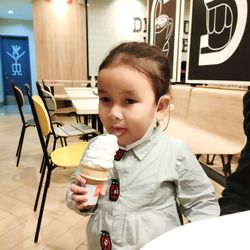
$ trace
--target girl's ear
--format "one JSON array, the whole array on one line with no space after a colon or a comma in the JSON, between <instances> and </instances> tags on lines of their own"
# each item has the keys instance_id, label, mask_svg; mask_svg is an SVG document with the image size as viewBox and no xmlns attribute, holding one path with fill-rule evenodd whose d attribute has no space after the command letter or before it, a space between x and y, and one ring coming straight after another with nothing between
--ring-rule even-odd
<instances>
[{"instance_id":1,"label":"girl's ear","mask_svg":"<svg viewBox=\"0 0 250 250\"><path fill-rule=\"evenodd\" d=\"M159 100L159 102L157 108L157 113L160 112L164 112L168 110L169 103L170 97L168 94L166 94L162 96L161 97Z\"/></svg>"},{"instance_id":2,"label":"girl's ear","mask_svg":"<svg viewBox=\"0 0 250 250\"><path fill-rule=\"evenodd\" d=\"M167 119L168 121L169 115L169 110L170 98L169 94L167 94L160 97L159 101L156 112L156 120L161 124L166 122Z\"/></svg>"}]
</instances>

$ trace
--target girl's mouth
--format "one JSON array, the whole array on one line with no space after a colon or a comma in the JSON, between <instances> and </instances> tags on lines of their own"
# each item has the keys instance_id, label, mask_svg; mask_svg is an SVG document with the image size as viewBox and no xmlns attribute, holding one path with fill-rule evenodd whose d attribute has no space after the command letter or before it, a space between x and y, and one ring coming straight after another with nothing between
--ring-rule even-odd
<instances>
[{"instance_id":1,"label":"girl's mouth","mask_svg":"<svg viewBox=\"0 0 250 250\"><path fill-rule=\"evenodd\" d=\"M110 129L110 133L116 135L116 136L120 136L125 133L127 129L119 127L111 127Z\"/></svg>"}]
</instances>

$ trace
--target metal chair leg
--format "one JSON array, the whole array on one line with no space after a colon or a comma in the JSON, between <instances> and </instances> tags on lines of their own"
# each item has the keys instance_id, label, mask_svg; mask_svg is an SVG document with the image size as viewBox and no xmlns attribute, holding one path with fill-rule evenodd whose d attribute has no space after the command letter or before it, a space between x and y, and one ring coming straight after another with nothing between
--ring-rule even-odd
<instances>
[{"instance_id":1,"label":"metal chair leg","mask_svg":"<svg viewBox=\"0 0 250 250\"><path fill-rule=\"evenodd\" d=\"M60 138L61 145L63 148L63 142L62 138Z\"/></svg>"},{"instance_id":2,"label":"metal chair leg","mask_svg":"<svg viewBox=\"0 0 250 250\"><path fill-rule=\"evenodd\" d=\"M221 157L222 164L223 166L223 170L225 177L229 177L227 176L231 175L231 166L232 156L234 155L227 155L227 162L225 162L224 155L220 155Z\"/></svg>"},{"instance_id":3,"label":"metal chair leg","mask_svg":"<svg viewBox=\"0 0 250 250\"><path fill-rule=\"evenodd\" d=\"M213 165L214 161L216 155L214 153L211 160L209 158L209 154L207 154L207 159L206 164L211 165Z\"/></svg>"},{"instance_id":4,"label":"metal chair leg","mask_svg":"<svg viewBox=\"0 0 250 250\"><path fill-rule=\"evenodd\" d=\"M42 173L43 168L46 167L45 164L45 160L44 156L43 156L40 168L39 173Z\"/></svg>"},{"instance_id":5,"label":"metal chair leg","mask_svg":"<svg viewBox=\"0 0 250 250\"><path fill-rule=\"evenodd\" d=\"M35 235L34 242L37 243L39 236L40 230L43 214L45 204L47 195L48 188L50 183L51 175L51 171L52 171L49 167L48 170L45 184L44 189L43 196L40 209L37 225Z\"/></svg>"},{"instance_id":6,"label":"metal chair leg","mask_svg":"<svg viewBox=\"0 0 250 250\"><path fill-rule=\"evenodd\" d=\"M45 157L43 156L40 168L40 171L38 172L42 173L42 169L45 167L46 167ZM50 137L51 134L49 134L46 139L46 141L45 143L47 150L48 148Z\"/></svg>"},{"instance_id":7,"label":"metal chair leg","mask_svg":"<svg viewBox=\"0 0 250 250\"><path fill-rule=\"evenodd\" d=\"M36 197L34 206L33 211L36 211L37 210L37 206L39 201L40 194L42 186L45 173L46 169L46 162L44 159L44 165L42 169L42 173L41 174L38 188Z\"/></svg>"},{"instance_id":8,"label":"metal chair leg","mask_svg":"<svg viewBox=\"0 0 250 250\"><path fill-rule=\"evenodd\" d=\"M19 142L18 147L18 152L16 166L18 167L21 154L23 142L24 137L26 128L26 126L23 126L21 133Z\"/></svg>"},{"instance_id":9,"label":"metal chair leg","mask_svg":"<svg viewBox=\"0 0 250 250\"><path fill-rule=\"evenodd\" d=\"M67 146L67 142L66 138L64 138L64 142L65 146Z\"/></svg>"},{"instance_id":10,"label":"metal chair leg","mask_svg":"<svg viewBox=\"0 0 250 250\"><path fill-rule=\"evenodd\" d=\"M54 136L54 140L52 150L54 151L56 147L57 140L58 138Z\"/></svg>"},{"instance_id":11,"label":"metal chair leg","mask_svg":"<svg viewBox=\"0 0 250 250\"><path fill-rule=\"evenodd\" d=\"M17 149L16 154L16 158L18 155L20 150L20 146L21 144L23 131L25 128L25 126L22 126L22 128L19 140Z\"/></svg>"}]
</instances>

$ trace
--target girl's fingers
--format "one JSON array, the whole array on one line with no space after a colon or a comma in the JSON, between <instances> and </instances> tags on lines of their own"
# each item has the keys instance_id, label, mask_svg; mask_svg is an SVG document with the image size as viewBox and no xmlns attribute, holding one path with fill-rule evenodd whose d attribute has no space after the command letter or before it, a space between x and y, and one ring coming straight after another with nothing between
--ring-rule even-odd
<instances>
[{"instance_id":1,"label":"girl's fingers","mask_svg":"<svg viewBox=\"0 0 250 250\"><path fill-rule=\"evenodd\" d=\"M88 202L88 196L86 195L81 195L73 194L72 197L72 199L75 203L75 208L81 211L81 210L92 209L90 208L94 206L90 206Z\"/></svg>"},{"instance_id":2,"label":"girl's fingers","mask_svg":"<svg viewBox=\"0 0 250 250\"><path fill-rule=\"evenodd\" d=\"M72 196L72 200L76 202L77 203L85 203L89 200L88 199L87 195L83 195L73 194Z\"/></svg>"},{"instance_id":3,"label":"girl's fingers","mask_svg":"<svg viewBox=\"0 0 250 250\"><path fill-rule=\"evenodd\" d=\"M82 203L76 203L76 208L81 211L82 210L89 210L89 204L86 202Z\"/></svg>"},{"instance_id":4,"label":"girl's fingers","mask_svg":"<svg viewBox=\"0 0 250 250\"><path fill-rule=\"evenodd\" d=\"M80 193L73 193L72 195L72 199L75 203L75 205L76 209L81 210L85 209L88 205L88 198L86 190L87 189L83 187L83 188L80 189L85 189L85 191L83 191Z\"/></svg>"},{"instance_id":5,"label":"girl's fingers","mask_svg":"<svg viewBox=\"0 0 250 250\"><path fill-rule=\"evenodd\" d=\"M87 193L87 190L85 186L80 186L74 183L72 183L70 187L70 191L74 193L75 194L81 194L83 195Z\"/></svg>"},{"instance_id":6,"label":"girl's fingers","mask_svg":"<svg viewBox=\"0 0 250 250\"><path fill-rule=\"evenodd\" d=\"M77 175L75 178L74 182L71 184L70 189L73 194L72 195L72 200L73 200L75 204L75 208L79 210L83 210L87 208L88 206L88 202L87 204L88 199L87 192L87 188L85 187L86 181L81 175Z\"/></svg>"},{"instance_id":7,"label":"girl's fingers","mask_svg":"<svg viewBox=\"0 0 250 250\"><path fill-rule=\"evenodd\" d=\"M73 200L75 204L75 208L81 211L82 210L88 209L90 206L88 203L88 191L86 187L85 188L86 180L86 179L79 174L79 175L76 176L73 183L72 183L70 187L70 191L73 193L72 196L72 200ZM100 190L99 193L100 196L105 196L107 185L103 185Z\"/></svg>"},{"instance_id":8,"label":"girl's fingers","mask_svg":"<svg viewBox=\"0 0 250 250\"><path fill-rule=\"evenodd\" d=\"M86 194L87 190L85 187L86 181L82 176L78 175L77 175L74 180L72 184L70 186L70 191L76 194Z\"/></svg>"},{"instance_id":9,"label":"girl's fingers","mask_svg":"<svg viewBox=\"0 0 250 250\"><path fill-rule=\"evenodd\" d=\"M84 186L86 183L86 179L85 178L81 176L81 174L77 175L75 179L77 185L78 184L80 186Z\"/></svg>"}]
</instances>

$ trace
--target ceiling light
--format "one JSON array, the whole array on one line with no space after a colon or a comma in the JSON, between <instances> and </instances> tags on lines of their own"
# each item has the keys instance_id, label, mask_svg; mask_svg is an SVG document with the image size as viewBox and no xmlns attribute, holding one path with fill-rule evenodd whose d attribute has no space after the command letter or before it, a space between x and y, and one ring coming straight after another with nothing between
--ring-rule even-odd
<instances>
[{"instance_id":1,"label":"ceiling light","mask_svg":"<svg viewBox=\"0 0 250 250\"><path fill-rule=\"evenodd\" d=\"M8 10L8 14L14 14L14 11L12 10Z\"/></svg>"}]
</instances>

